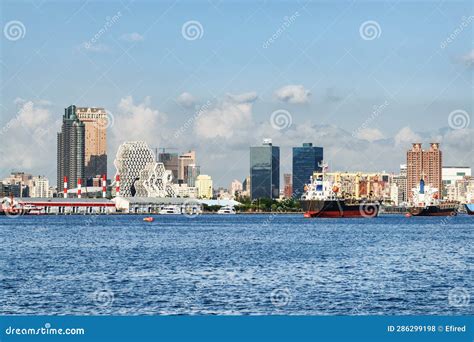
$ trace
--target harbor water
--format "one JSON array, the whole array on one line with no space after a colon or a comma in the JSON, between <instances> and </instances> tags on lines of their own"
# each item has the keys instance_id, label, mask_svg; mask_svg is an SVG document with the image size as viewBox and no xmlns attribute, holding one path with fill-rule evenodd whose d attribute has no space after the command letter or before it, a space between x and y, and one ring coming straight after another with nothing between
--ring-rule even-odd
<instances>
[{"instance_id":1,"label":"harbor water","mask_svg":"<svg viewBox=\"0 0 474 342\"><path fill-rule=\"evenodd\" d=\"M383 216L373 219L306 219L299 215L263 215L243 215L155 216L154 222L143 222L143 216L130 215L90 216L44 216L0 217L1 314L42 315L156 315L195 314L254 315L268 314L287 315L473 315L474 216L405 218L397 215Z\"/></svg>"}]
</instances>

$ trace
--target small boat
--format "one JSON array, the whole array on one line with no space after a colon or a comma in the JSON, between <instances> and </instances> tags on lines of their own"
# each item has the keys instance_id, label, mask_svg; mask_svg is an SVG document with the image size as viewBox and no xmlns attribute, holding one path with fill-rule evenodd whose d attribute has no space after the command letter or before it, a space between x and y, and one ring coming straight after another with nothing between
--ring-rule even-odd
<instances>
[{"instance_id":1,"label":"small boat","mask_svg":"<svg viewBox=\"0 0 474 342\"><path fill-rule=\"evenodd\" d=\"M217 214L224 215L229 215L236 214L236 211L234 207L232 206L223 206L225 207L221 207L217 212Z\"/></svg>"},{"instance_id":2,"label":"small boat","mask_svg":"<svg viewBox=\"0 0 474 342\"><path fill-rule=\"evenodd\" d=\"M149 222L153 222L154 220L154 218L152 217L147 217L143 218L143 221Z\"/></svg>"},{"instance_id":3,"label":"small boat","mask_svg":"<svg viewBox=\"0 0 474 342\"><path fill-rule=\"evenodd\" d=\"M181 210L178 206L170 205L162 208L159 212L160 215L179 215L181 214Z\"/></svg>"}]
</instances>

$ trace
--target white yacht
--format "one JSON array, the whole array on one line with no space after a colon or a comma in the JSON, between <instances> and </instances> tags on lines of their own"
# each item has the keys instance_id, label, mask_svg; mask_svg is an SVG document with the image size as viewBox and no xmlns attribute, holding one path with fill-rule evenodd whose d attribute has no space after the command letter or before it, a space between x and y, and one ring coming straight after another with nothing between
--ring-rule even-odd
<instances>
[{"instance_id":1,"label":"white yacht","mask_svg":"<svg viewBox=\"0 0 474 342\"><path fill-rule=\"evenodd\" d=\"M160 216L161 215L179 215L181 214L181 210L178 206L170 205L169 205L164 207L159 211Z\"/></svg>"},{"instance_id":2,"label":"white yacht","mask_svg":"<svg viewBox=\"0 0 474 342\"><path fill-rule=\"evenodd\" d=\"M223 206L225 207L221 207L218 211L217 214L227 215L230 214L236 214L236 211L234 207L232 206Z\"/></svg>"}]
</instances>

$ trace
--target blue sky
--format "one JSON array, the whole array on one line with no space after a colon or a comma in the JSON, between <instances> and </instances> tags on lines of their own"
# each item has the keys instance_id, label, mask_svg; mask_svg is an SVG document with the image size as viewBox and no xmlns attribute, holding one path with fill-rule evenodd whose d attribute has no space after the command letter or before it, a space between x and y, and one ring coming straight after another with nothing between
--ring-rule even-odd
<instances>
[{"instance_id":1,"label":"blue sky","mask_svg":"<svg viewBox=\"0 0 474 342\"><path fill-rule=\"evenodd\" d=\"M110 174L117 145L122 140L143 138L152 146L173 146L182 150L196 148L202 169L225 186L234 178L242 179L248 172L248 160L231 168L222 166L227 158L248 159L248 145L259 143L266 134L284 149L308 140L327 148L332 164L339 169L351 169L358 157L355 150L352 158L341 155L338 134L351 133L356 142L346 141L351 147L360 142L366 161L357 168L395 170L402 161L411 137L439 137L453 157L452 163L473 164L471 124L455 132L449 131L449 114L456 110L465 111L472 122L473 102L473 3L469 1L440 2L436 1L317 1L313 2L189 1L166 2L136 1L71 1L1 1L1 26L13 20L22 22L26 32L20 40L9 40L1 36L1 126L6 127L29 102L32 111L39 110L45 117L37 125L52 126L69 104L106 107L114 116L114 127L110 127L109 154ZM48 165L55 162L54 141L46 141L43 132L44 154L39 163L25 152L16 157L18 166L55 176ZM212 103L181 139L173 139L172 135L206 100ZM291 127L273 131L267 127L272 112L282 109L291 114ZM197 21L202 27L202 37L192 41L183 37L182 28L187 21ZM378 142L382 147L375 154L395 153L395 157L375 163L367 147ZM377 37L371 40L363 39L360 29L367 21L376 22ZM89 48L85 48L113 16L118 18ZM16 159L4 159L1 173L8 173ZM374 109L386 102L387 106L364 126ZM39 128L19 124L17 129L31 133ZM229 99L229 95L250 94L245 101ZM185 92L192 101L184 106L178 99ZM471 137L464 145L451 141L460 136ZM136 127L132 128L130 118L136 118ZM446 39L453 34L455 38L447 44ZM282 171L290 171L287 164L283 164ZM10 125L8 129L12 135L16 128ZM277 39L267 43L274 34Z\"/></svg>"}]
</instances>

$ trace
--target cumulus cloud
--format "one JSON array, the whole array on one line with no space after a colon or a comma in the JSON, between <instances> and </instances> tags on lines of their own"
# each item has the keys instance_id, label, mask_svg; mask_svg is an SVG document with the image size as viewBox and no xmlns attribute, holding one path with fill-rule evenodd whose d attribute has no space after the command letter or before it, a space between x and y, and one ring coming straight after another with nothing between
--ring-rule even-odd
<instances>
[{"instance_id":1,"label":"cumulus cloud","mask_svg":"<svg viewBox=\"0 0 474 342\"><path fill-rule=\"evenodd\" d=\"M308 103L310 95L311 95L310 91L305 89L303 85L287 85L275 91L275 95L278 100L285 102L299 104Z\"/></svg>"},{"instance_id":2,"label":"cumulus cloud","mask_svg":"<svg viewBox=\"0 0 474 342\"><path fill-rule=\"evenodd\" d=\"M16 115L9 120L0 130L0 138L2 146L0 149L0 169L4 170L3 173L9 172L12 168L22 170L29 172L47 174L54 174L55 170L56 132L60 124L60 120L55 121L48 105L48 101L41 100L37 101L31 101L18 98L14 101L18 107Z\"/></svg>"},{"instance_id":3,"label":"cumulus cloud","mask_svg":"<svg viewBox=\"0 0 474 342\"><path fill-rule=\"evenodd\" d=\"M468 66L473 66L474 64L474 49L465 55L461 57L462 62Z\"/></svg>"},{"instance_id":4,"label":"cumulus cloud","mask_svg":"<svg viewBox=\"0 0 474 342\"><path fill-rule=\"evenodd\" d=\"M422 137L413 131L408 126L403 128L395 135L394 139L395 143L397 146L402 145L408 143L420 142L422 139Z\"/></svg>"},{"instance_id":5,"label":"cumulus cloud","mask_svg":"<svg viewBox=\"0 0 474 342\"><path fill-rule=\"evenodd\" d=\"M135 103L131 95L121 99L118 105L117 111L112 113L114 119L114 123L111 129L113 139L112 154L115 155L119 144L126 140L144 140L151 146L159 146L165 130L164 126L167 121L167 115L159 110L151 108L150 98L146 97L142 103Z\"/></svg>"},{"instance_id":6,"label":"cumulus cloud","mask_svg":"<svg viewBox=\"0 0 474 342\"><path fill-rule=\"evenodd\" d=\"M120 38L121 38L121 40L128 42L137 42L144 41L144 37L138 33L136 32L134 32L132 33L123 34Z\"/></svg>"},{"instance_id":7,"label":"cumulus cloud","mask_svg":"<svg viewBox=\"0 0 474 342\"><path fill-rule=\"evenodd\" d=\"M257 98L257 93L243 93L245 94L234 95L228 94L225 99L210 108L204 110L195 123L195 132L198 137L207 139L214 138L222 138L228 140L240 136L250 128L252 123L252 111L253 103Z\"/></svg>"},{"instance_id":8,"label":"cumulus cloud","mask_svg":"<svg viewBox=\"0 0 474 342\"><path fill-rule=\"evenodd\" d=\"M384 139L384 135L383 134L379 129L375 128L363 128L359 130L358 129L356 136L357 138L362 140L366 140L370 142L382 139Z\"/></svg>"},{"instance_id":9,"label":"cumulus cloud","mask_svg":"<svg viewBox=\"0 0 474 342\"><path fill-rule=\"evenodd\" d=\"M193 107L196 103L196 101L195 97L191 94L187 92L183 92L183 93L179 95L176 101L181 105L184 107L189 108Z\"/></svg>"}]
</instances>

